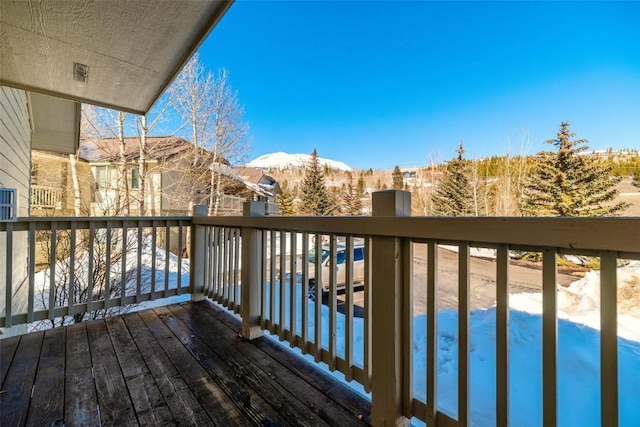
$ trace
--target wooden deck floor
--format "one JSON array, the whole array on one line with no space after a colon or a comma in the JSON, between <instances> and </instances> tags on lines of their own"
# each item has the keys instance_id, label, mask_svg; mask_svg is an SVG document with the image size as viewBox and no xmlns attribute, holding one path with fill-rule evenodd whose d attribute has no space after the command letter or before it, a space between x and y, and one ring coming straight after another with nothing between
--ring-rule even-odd
<instances>
[{"instance_id":1,"label":"wooden deck floor","mask_svg":"<svg viewBox=\"0 0 640 427\"><path fill-rule=\"evenodd\" d=\"M138 425L161 426L179 425L260 426L290 425L311 426L334 426L367 425L371 404L311 364L303 361L266 337L249 342L239 336L240 322L212 303L204 301L170 306L0 340L0 425L4 427L30 425L38 426L53 425L121 426Z\"/></svg>"}]
</instances>

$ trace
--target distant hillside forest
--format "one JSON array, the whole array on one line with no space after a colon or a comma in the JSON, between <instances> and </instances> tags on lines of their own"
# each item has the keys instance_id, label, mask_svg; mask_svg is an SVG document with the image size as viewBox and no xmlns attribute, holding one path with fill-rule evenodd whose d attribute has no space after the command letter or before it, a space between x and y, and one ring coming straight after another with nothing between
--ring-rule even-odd
<instances>
[{"instance_id":1,"label":"distant hillside forest","mask_svg":"<svg viewBox=\"0 0 640 427\"><path fill-rule=\"evenodd\" d=\"M356 170L348 172L324 167L317 168L313 175L320 173L335 215L370 215L371 192L392 188L401 189L412 192L412 209L414 215L469 216L526 216L524 200L533 196L525 196L527 186L531 184L532 176L542 167L543 159L540 154L524 156L496 156L479 159L467 159L463 157L464 150L461 146L456 157L444 162L404 169L397 167L392 170ZM598 201L605 206L614 206L620 192L640 192L640 154L637 149L598 151L578 150L571 154L581 162L598 171L604 184L601 196L610 199ZM269 170L279 182L284 191L280 201L284 214L297 215L304 195L305 177L308 173L308 169ZM640 210L640 197L627 197L619 206L619 210L607 213L618 215L637 215ZM452 167L459 169L461 183L455 184L450 194L442 200L444 188ZM450 210L451 205L456 205L454 193L467 200ZM586 210L582 215L600 216L604 214ZM536 215L555 215L552 211L537 211ZM580 191L590 192L594 186L593 182ZM591 195L583 194L577 197L587 201ZM575 177L574 181L594 179ZM581 215L576 209L574 215Z\"/></svg>"}]
</instances>

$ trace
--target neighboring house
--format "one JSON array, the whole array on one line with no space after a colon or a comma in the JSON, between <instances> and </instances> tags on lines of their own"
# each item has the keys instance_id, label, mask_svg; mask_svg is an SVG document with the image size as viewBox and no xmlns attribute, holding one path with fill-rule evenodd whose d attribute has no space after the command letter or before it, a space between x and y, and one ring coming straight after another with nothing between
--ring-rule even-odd
<instances>
[{"instance_id":1,"label":"neighboring house","mask_svg":"<svg viewBox=\"0 0 640 427\"><path fill-rule=\"evenodd\" d=\"M258 169L247 167L237 167L235 169L238 175L246 181L257 186L266 192L266 197L259 197L255 199L264 201L275 202L276 196L282 192L280 187L275 178Z\"/></svg>"},{"instance_id":2,"label":"neighboring house","mask_svg":"<svg viewBox=\"0 0 640 427\"><path fill-rule=\"evenodd\" d=\"M80 101L137 114L145 114L162 93L230 6L232 2L175 0L169 3L141 2L122 2L111 8L109 2L82 2L80 14L76 2L3 2L0 17L0 159L0 188L16 190L17 197L8 216L29 216L31 190L32 150L73 154L78 146L80 126ZM9 277L15 301L14 310L23 299L16 295L26 291L28 256L26 235L13 237L11 263L0 259L0 278ZM6 279L0 283L0 311L5 309ZM0 247L6 248L5 234L0 236ZM73 16L73 31L69 31L69 16ZM113 31L117 27L128 31Z\"/></svg>"},{"instance_id":3,"label":"neighboring house","mask_svg":"<svg viewBox=\"0 0 640 427\"><path fill-rule=\"evenodd\" d=\"M144 180L139 173L140 150L138 137L126 137L124 141L124 165L121 160L120 143L117 138L86 139L81 141L77 166L79 176L82 212L86 215L123 215L125 202L128 215L140 215L141 186L144 182L144 215L186 214L192 204L208 204L211 185L211 165L216 165L216 171L222 174L221 185L223 189L217 208L217 214L237 214L242 212L242 203L247 200L258 200L275 202L275 197L280 191L275 179L257 170L249 168L234 169L223 160L215 163L213 154L206 150L198 149L190 142L178 137L147 137L147 142ZM73 215L74 195L68 156L34 150L31 177L31 214L40 216Z\"/></svg>"},{"instance_id":4,"label":"neighboring house","mask_svg":"<svg viewBox=\"0 0 640 427\"><path fill-rule=\"evenodd\" d=\"M30 216L74 216L74 191L72 173L68 155L37 150L32 150L30 201ZM80 157L77 161L76 167L81 200L80 205L83 215L87 215L90 211L93 191L92 178L89 163Z\"/></svg>"}]
</instances>

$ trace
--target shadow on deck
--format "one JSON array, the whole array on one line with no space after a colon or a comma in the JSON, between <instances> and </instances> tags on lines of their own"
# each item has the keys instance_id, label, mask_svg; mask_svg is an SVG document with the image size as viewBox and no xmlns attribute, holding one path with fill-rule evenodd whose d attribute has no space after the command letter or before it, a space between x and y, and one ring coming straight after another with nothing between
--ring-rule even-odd
<instances>
[{"instance_id":1,"label":"shadow on deck","mask_svg":"<svg viewBox=\"0 0 640 427\"><path fill-rule=\"evenodd\" d=\"M332 426L368 425L370 403L316 367L300 359L268 338L247 341L239 335L240 322L222 309L207 301L163 307L0 340L0 426L42 425L173 425L268 426L275 425Z\"/></svg>"}]
</instances>

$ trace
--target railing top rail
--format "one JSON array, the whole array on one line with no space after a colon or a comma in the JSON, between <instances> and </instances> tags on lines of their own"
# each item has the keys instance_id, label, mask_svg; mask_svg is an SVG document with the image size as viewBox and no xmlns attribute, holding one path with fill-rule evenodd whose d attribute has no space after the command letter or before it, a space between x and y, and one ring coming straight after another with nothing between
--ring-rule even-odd
<instances>
[{"instance_id":1,"label":"railing top rail","mask_svg":"<svg viewBox=\"0 0 640 427\"><path fill-rule=\"evenodd\" d=\"M550 247L580 250L609 250L636 254L640 253L640 217L590 218L511 217L453 218L431 217L241 217L200 217L192 219L194 224L286 230L300 232L403 237L418 239L433 239L451 241L461 241L480 244L506 244L533 247Z\"/></svg>"},{"instance_id":2,"label":"railing top rail","mask_svg":"<svg viewBox=\"0 0 640 427\"><path fill-rule=\"evenodd\" d=\"M73 223L77 229L88 229L92 223L95 228L105 228L107 223L114 224L131 224L140 225L144 227L151 226L155 223L160 222L169 225L177 225L181 222L185 225L190 225L192 220L191 216L155 216L133 217L118 217L19 217L16 222L11 223L14 231L24 231L29 230L30 224L35 224L35 228L38 230L50 229L49 224L56 223L58 229L70 228L70 224ZM6 231L7 227L6 223L0 223L0 232Z\"/></svg>"}]
</instances>

